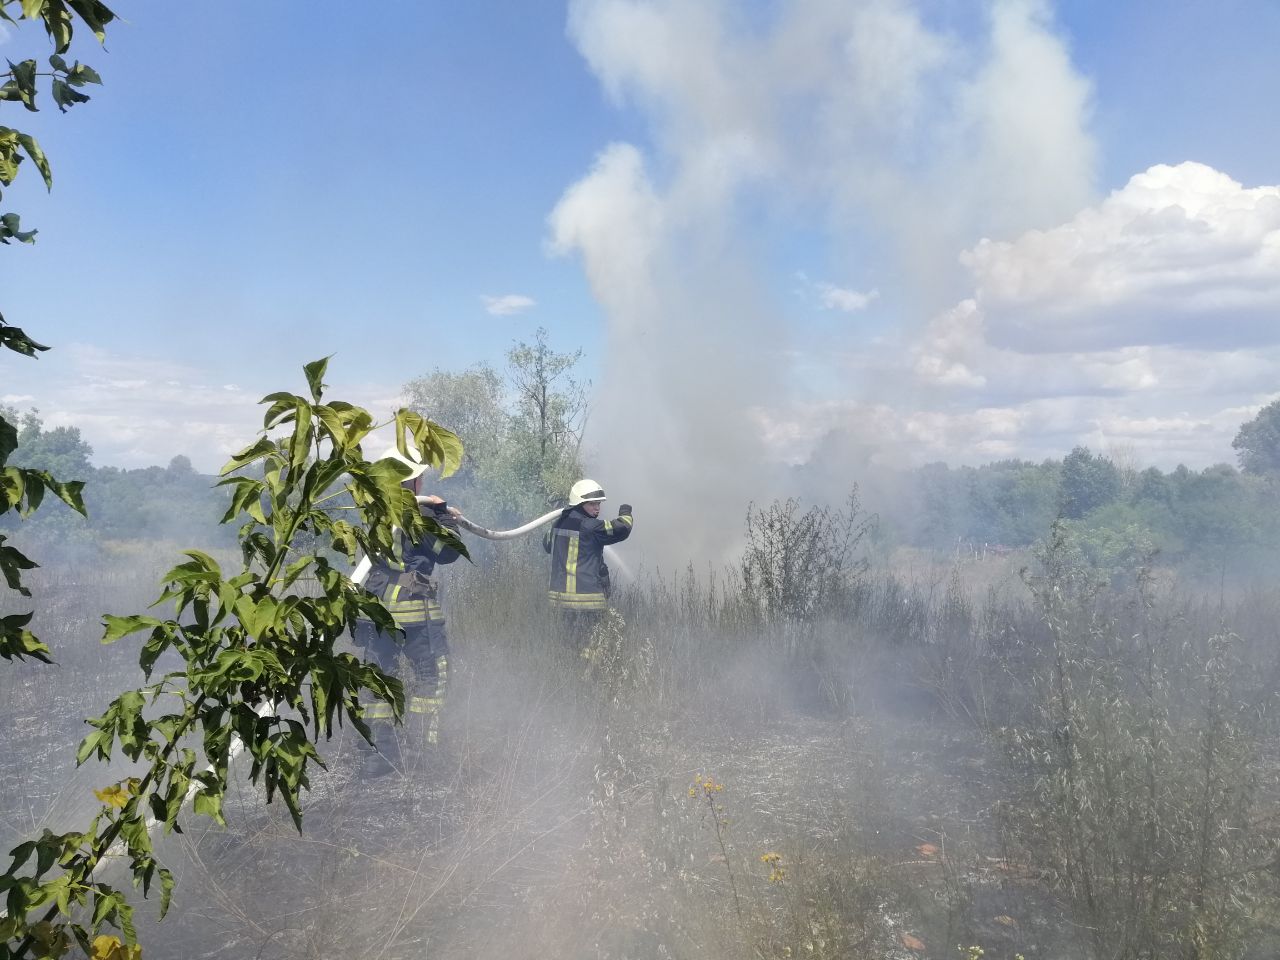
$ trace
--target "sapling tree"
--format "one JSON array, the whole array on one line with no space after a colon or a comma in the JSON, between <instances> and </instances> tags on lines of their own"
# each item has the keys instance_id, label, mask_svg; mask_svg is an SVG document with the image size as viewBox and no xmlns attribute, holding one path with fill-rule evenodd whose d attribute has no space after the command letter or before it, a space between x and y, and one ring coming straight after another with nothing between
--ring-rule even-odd
<instances>
[{"instance_id":1,"label":"sapling tree","mask_svg":"<svg viewBox=\"0 0 1280 960\"><path fill-rule=\"evenodd\" d=\"M415 540L431 532L466 554L456 536L419 512L413 493L400 485L409 470L393 458L367 462L362 447L376 425L367 410L323 397L325 359L305 366L309 397L277 392L266 397L262 437L232 458L222 471L233 496L223 522L239 521L240 564L228 571L208 554L193 549L162 578L163 591L153 607L168 608L169 616L107 615L103 643L142 634L139 663L147 683L117 696L102 715L88 721L91 731L78 748L78 763L122 755L138 765L132 775L95 791L102 807L86 829L60 834L47 831L15 848L0 884L8 909L0 923L1 959L58 956L75 942L92 957L133 950L137 938L127 897L98 874L109 851L120 853L144 895L158 883L161 917L167 909L174 878L153 853L151 826L177 831L188 799L195 814L223 823L222 800L232 778L232 759L243 748L250 781L263 787L268 804L278 797L301 829L300 797L314 764L324 765L316 745L345 720L369 739L360 701L362 690L402 714L404 697L400 682L338 647L359 618L392 632L396 625L378 598L352 581L335 563L396 554L399 529ZM463 450L456 436L410 410L400 410L393 420L397 448L446 474L457 468ZM102 932L109 925L125 938Z\"/></svg>"}]
</instances>

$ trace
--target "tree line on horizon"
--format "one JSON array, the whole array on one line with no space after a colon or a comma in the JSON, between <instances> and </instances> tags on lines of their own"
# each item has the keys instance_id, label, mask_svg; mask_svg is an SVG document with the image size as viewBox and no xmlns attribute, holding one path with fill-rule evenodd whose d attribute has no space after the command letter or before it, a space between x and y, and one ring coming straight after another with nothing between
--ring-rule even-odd
<instances>
[{"instance_id":1,"label":"tree line on horizon","mask_svg":"<svg viewBox=\"0 0 1280 960\"><path fill-rule=\"evenodd\" d=\"M1064 522L1088 557L1098 564L1116 564L1152 552L1171 564L1191 563L1209 572L1274 553L1280 538L1280 401L1275 401L1241 426L1234 443L1241 466L1218 464L1202 469L1140 469L1079 446L1060 459L996 461L976 467L931 463L907 471L894 502L882 505L879 538L883 544L950 552L1027 547L1041 540L1055 521ZM460 371L438 369L405 385L406 405L456 430L467 451L458 473L439 484L440 492L493 523L520 521L560 503L564 491L583 469L583 429L587 413L587 385L575 375L582 351L557 352L540 328L531 343L517 342L509 351L504 372L482 364ZM171 540L230 546L233 533L217 524L228 496L179 453L167 465L132 469L92 465L92 449L75 426L46 428L36 412L5 411L6 418L21 425L12 464L85 480L86 518L67 508L48 508L22 522L6 516L0 525L35 539L80 549L118 540Z\"/></svg>"}]
</instances>

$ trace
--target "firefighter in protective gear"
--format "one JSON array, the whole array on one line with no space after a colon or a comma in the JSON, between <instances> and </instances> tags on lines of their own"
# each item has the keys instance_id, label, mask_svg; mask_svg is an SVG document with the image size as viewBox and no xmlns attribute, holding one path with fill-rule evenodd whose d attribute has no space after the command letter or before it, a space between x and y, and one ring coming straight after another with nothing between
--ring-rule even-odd
<instances>
[{"instance_id":1,"label":"firefighter in protective gear","mask_svg":"<svg viewBox=\"0 0 1280 960\"><path fill-rule=\"evenodd\" d=\"M610 573L603 555L603 547L626 540L632 532L632 507L628 504L620 505L616 520L606 520L599 517L605 494L600 485L588 478L574 484L570 491L569 506L553 524L544 537L543 547L550 556L549 602L553 609L561 611L567 620L571 638L580 646L607 609L610 590Z\"/></svg>"},{"instance_id":2,"label":"firefighter in protective gear","mask_svg":"<svg viewBox=\"0 0 1280 960\"><path fill-rule=\"evenodd\" d=\"M445 619L439 596L437 566L454 562L461 554L442 538L428 534L417 545L401 533L401 559L374 563L365 582L366 590L379 596L404 635L399 636L379 633L369 621L361 621L356 630L355 644L365 649L367 658L389 675L395 672L399 653L404 652L412 668L415 682L406 686L406 712L415 723L409 724L410 736L428 745L438 744L440 712L444 702L448 679L448 647ZM365 756L365 776L377 776L393 771L399 756L391 705L371 700L364 704L364 715L374 731L374 745ZM438 496L427 496L419 508L445 528L457 530L456 511ZM399 460L413 471L403 484L419 496L425 466L402 456L393 448L381 457Z\"/></svg>"}]
</instances>

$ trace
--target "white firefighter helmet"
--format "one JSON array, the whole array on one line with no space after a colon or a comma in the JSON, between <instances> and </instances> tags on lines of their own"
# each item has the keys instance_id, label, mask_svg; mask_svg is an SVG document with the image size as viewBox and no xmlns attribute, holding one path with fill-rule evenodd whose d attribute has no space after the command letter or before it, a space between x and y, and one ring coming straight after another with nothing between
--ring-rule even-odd
<instances>
[{"instance_id":1,"label":"white firefighter helmet","mask_svg":"<svg viewBox=\"0 0 1280 960\"><path fill-rule=\"evenodd\" d=\"M392 446L386 450L379 456L378 460L392 459L409 468L411 472L405 479L410 480L418 478L428 469L427 465L400 453L396 447Z\"/></svg>"},{"instance_id":2,"label":"white firefighter helmet","mask_svg":"<svg viewBox=\"0 0 1280 960\"><path fill-rule=\"evenodd\" d=\"M576 506L585 502L600 502L606 499L604 491L599 484L590 479L582 479L573 484L570 491L569 500L569 506Z\"/></svg>"}]
</instances>

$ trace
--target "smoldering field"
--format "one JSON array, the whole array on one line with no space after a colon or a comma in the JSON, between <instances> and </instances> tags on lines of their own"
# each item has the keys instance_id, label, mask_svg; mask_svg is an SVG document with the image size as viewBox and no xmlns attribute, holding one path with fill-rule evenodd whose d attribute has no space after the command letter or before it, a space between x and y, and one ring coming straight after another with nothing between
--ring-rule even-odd
<instances>
[{"instance_id":1,"label":"smoldering field","mask_svg":"<svg viewBox=\"0 0 1280 960\"><path fill-rule=\"evenodd\" d=\"M147 957L968 957L979 946L988 958L1271 957L1275 951L1277 787L1273 708L1280 657L1280 590L1243 583L1209 596L1183 586L1171 571L1142 567L1100 575L1061 538L1009 557L953 557L903 551L870 560L797 517L762 513L741 565L632 580L584 655L566 647L544 608L541 554L525 543L454 566L446 598L454 656L442 744L398 775L363 783L351 730L321 746L329 768L313 779L301 834L242 777L222 829L190 814L160 849L179 880L173 911L163 925L139 924ZM160 545L107 568L47 564L36 582L41 634L55 649L58 666L18 665L0 671L5 738L3 841L84 822L95 788L121 775L94 764L73 768L84 719L136 681L136 649L98 644L100 614L144 609L169 558Z\"/></svg>"}]
</instances>

